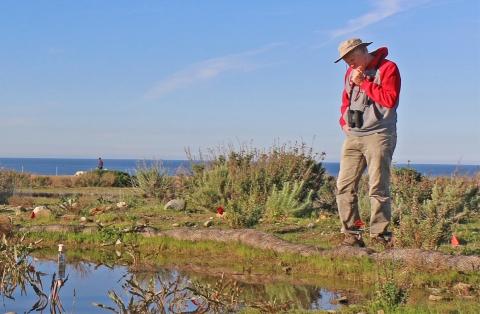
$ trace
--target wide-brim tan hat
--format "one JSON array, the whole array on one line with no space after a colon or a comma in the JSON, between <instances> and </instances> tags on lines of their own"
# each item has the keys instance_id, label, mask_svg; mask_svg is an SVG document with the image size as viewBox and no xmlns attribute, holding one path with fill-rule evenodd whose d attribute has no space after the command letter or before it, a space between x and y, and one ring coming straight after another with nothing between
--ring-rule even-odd
<instances>
[{"instance_id":1,"label":"wide-brim tan hat","mask_svg":"<svg viewBox=\"0 0 480 314\"><path fill-rule=\"evenodd\" d=\"M333 62L335 63L339 62L341 60L349 53L355 49L363 46L365 47L371 44L372 42L365 43L363 42L358 38L352 38L345 41L340 44L338 50L340 57L340 58Z\"/></svg>"}]
</instances>

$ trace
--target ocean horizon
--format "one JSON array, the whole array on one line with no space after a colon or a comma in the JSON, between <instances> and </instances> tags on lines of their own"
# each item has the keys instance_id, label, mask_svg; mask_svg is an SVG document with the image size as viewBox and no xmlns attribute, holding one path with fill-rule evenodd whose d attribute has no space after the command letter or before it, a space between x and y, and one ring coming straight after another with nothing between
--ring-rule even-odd
<instances>
[{"instance_id":1,"label":"ocean horizon","mask_svg":"<svg viewBox=\"0 0 480 314\"><path fill-rule=\"evenodd\" d=\"M98 159L77 158L10 158L0 157L0 168L13 171L29 173L39 175L73 175L78 171L90 171L95 170L98 163ZM176 169L182 166L189 166L189 160L164 160L142 159L103 159L104 165L104 170L116 170L125 172L134 175L138 165L145 163L148 168L155 162L161 162L163 167L167 169L169 174L174 174ZM404 164L394 163L394 167L409 167L414 169L423 175L434 177L442 175L446 176L450 176L455 173L462 174L468 173L472 175L476 172L480 171L480 165L442 164ZM339 162L322 162L323 166L330 175L337 176L339 171Z\"/></svg>"}]
</instances>

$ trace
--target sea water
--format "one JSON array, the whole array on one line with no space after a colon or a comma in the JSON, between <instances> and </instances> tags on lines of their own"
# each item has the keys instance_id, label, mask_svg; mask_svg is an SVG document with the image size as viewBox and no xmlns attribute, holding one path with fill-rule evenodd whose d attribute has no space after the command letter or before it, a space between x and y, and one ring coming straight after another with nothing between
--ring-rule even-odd
<instances>
[{"instance_id":1,"label":"sea water","mask_svg":"<svg viewBox=\"0 0 480 314\"><path fill-rule=\"evenodd\" d=\"M98 163L98 159L51 158L0 158L0 167L9 170L41 175L73 175L78 171L88 171L95 170ZM136 170L143 166L149 167L155 163L161 163L161 166L167 170L169 174L174 174L176 170L183 166L189 167L189 160L154 160L122 159L103 159L104 165L103 170L119 170L134 175ZM480 171L480 165L430 164L395 164L394 167L409 167L416 170L423 175L434 177L442 175L446 176L450 176L455 173L472 175L476 172ZM330 175L337 176L339 171L340 165L336 162L323 162L322 165Z\"/></svg>"}]
</instances>

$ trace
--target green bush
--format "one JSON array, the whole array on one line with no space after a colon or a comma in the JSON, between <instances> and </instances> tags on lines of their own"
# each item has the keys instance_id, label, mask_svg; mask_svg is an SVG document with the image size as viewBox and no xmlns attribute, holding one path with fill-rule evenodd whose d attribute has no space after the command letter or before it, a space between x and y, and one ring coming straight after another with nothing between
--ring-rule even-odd
<instances>
[{"instance_id":1,"label":"green bush","mask_svg":"<svg viewBox=\"0 0 480 314\"><path fill-rule=\"evenodd\" d=\"M132 187L132 179L130 174L121 171L115 170L95 170L86 173L79 177L76 182L76 186L87 187Z\"/></svg>"},{"instance_id":2,"label":"green bush","mask_svg":"<svg viewBox=\"0 0 480 314\"><path fill-rule=\"evenodd\" d=\"M19 188L30 187L31 183L31 175L27 173L7 170L2 170L4 171L4 175L8 177L8 181L12 182L14 186Z\"/></svg>"},{"instance_id":3,"label":"green bush","mask_svg":"<svg viewBox=\"0 0 480 314\"><path fill-rule=\"evenodd\" d=\"M324 173L322 181L323 181L323 185L316 191L317 196L312 199L315 199L314 204L314 208L318 208L322 211L326 211L336 213L338 212L338 207L336 201L336 178L326 173Z\"/></svg>"},{"instance_id":4,"label":"green bush","mask_svg":"<svg viewBox=\"0 0 480 314\"><path fill-rule=\"evenodd\" d=\"M458 221L458 217L466 216L473 212L478 214L480 201L480 176L476 175L472 178L466 175L464 176L454 176L450 178L440 177L431 179L425 177L420 180L412 189L419 192L410 198L408 206L402 208L399 214L399 225L395 227L395 235L398 246L428 249L436 249L441 243L446 241L452 236L453 232L454 223ZM430 190L431 186L431 191L430 195L426 196ZM420 199L419 195L426 195ZM427 184L423 183L426 181L430 182Z\"/></svg>"},{"instance_id":5,"label":"green bush","mask_svg":"<svg viewBox=\"0 0 480 314\"><path fill-rule=\"evenodd\" d=\"M52 179L48 176L33 176L31 180L31 186L36 187L47 187L52 185Z\"/></svg>"},{"instance_id":6,"label":"green bush","mask_svg":"<svg viewBox=\"0 0 480 314\"><path fill-rule=\"evenodd\" d=\"M11 175L13 171L8 171L3 168L0 168L0 204L8 204L8 198L12 196L14 194L15 186L15 177Z\"/></svg>"},{"instance_id":7,"label":"green bush","mask_svg":"<svg viewBox=\"0 0 480 314\"><path fill-rule=\"evenodd\" d=\"M116 170L105 170L104 173L107 172L109 172L113 174L115 178L114 185L112 186L117 187L132 187L132 176L128 173Z\"/></svg>"},{"instance_id":8,"label":"green bush","mask_svg":"<svg viewBox=\"0 0 480 314\"><path fill-rule=\"evenodd\" d=\"M304 208L309 208L306 214L310 214L313 209L313 202L318 195L314 192L320 189L324 183L325 177L325 170L322 166L323 154L314 154L312 149L306 147L305 143L299 144L284 144L280 146L275 143L269 150L252 148L244 143L237 152L232 145L217 148L217 150L209 150L207 155L200 154L200 158L194 158L187 149L187 155L191 165L191 169L179 177L180 192L188 201L190 207L197 209L202 209L215 212L220 205L227 209L227 218L232 226L238 227L251 226L255 225L262 215L266 215L266 205L274 190L281 191L282 197L290 200L291 204L295 204L298 211L300 204L308 203ZM271 203L278 202L279 195L274 195ZM285 195L294 192L295 196ZM288 213L293 215L293 210ZM300 214L300 210L294 214ZM290 187L295 187L294 191Z\"/></svg>"},{"instance_id":9,"label":"green bush","mask_svg":"<svg viewBox=\"0 0 480 314\"><path fill-rule=\"evenodd\" d=\"M266 205L266 213L268 217L276 219L286 216L303 217L308 216L313 212L312 201L313 190L302 202L299 201L298 196L303 187L304 182L295 182L292 184L287 181L284 185L282 190L277 190L275 186L273 188L270 195L267 200Z\"/></svg>"},{"instance_id":10,"label":"green bush","mask_svg":"<svg viewBox=\"0 0 480 314\"><path fill-rule=\"evenodd\" d=\"M162 161L154 161L151 166L147 166L146 161L141 162L137 162L137 168L135 171L136 176L133 181L133 185L139 192L142 196L159 199L160 201L164 202L174 197L175 193L175 177L168 175L168 169L163 167Z\"/></svg>"}]
</instances>

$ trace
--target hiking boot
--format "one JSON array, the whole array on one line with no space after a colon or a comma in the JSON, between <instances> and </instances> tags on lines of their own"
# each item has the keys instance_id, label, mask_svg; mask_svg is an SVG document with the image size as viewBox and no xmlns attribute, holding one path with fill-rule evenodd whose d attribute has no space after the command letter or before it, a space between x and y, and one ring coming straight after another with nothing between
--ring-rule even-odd
<instances>
[{"instance_id":1,"label":"hiking boot","mask_svg":"<svg viewBox=\"0 0 480 314\"><path fill-rule=\"evenodd\" d=\"M343 246L350 246L365 247L365 244L361 236L361 235L348 234L344 234L344 239L341 244Z\"/></svg>"},{"instance_id":2,"label":"hiking boot","mask_svg":"<svg viewBox=\"0 0 480 314\"><path fill-rule=\"evenodd\" d=\"M372 235L371 242L373 246L381 246L387 249L392 248L393 248L394 244L393 242L393 238L392 234L380 234L376 235Z\"/></svg>"}]
</instances>

